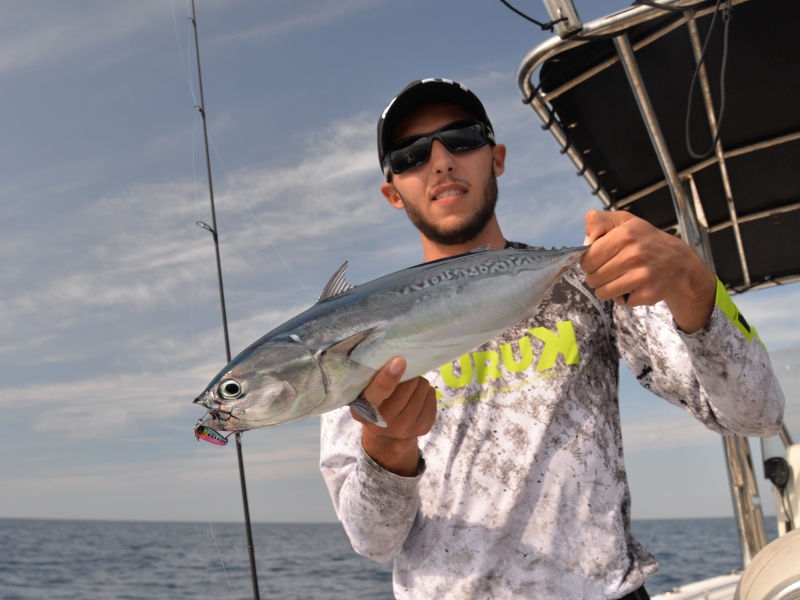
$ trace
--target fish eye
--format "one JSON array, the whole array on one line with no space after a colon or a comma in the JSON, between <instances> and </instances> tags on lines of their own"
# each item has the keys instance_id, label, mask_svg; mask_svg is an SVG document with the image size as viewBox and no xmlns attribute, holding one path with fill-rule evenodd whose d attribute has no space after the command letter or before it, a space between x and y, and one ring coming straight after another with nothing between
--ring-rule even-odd
<instances>
[{"instance_id":1,"label":"fish eye","mask_svg":"<svg viewBox=\"0 0 800 600\"><path fill-rule=\"evenodd\" d=\"M231 400L235 399L241 396L243 391L241 385L236 381L232 379L228 379L221 382L218 389L220 394L224 399Z\"/></svg>"}]
</instances>

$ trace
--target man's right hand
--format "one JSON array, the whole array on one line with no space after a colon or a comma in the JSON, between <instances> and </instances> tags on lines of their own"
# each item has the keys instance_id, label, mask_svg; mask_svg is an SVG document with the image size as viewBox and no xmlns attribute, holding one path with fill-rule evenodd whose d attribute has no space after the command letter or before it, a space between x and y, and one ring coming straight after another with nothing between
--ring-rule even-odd
<instances>
[{"instance_id":1,"label":"man's right hand","mask_svg":"<svg viewBox=\"0 0 800 600\"><path fill-rule=\"evenodd\" d=\"M432 428L436 418L437 404L435 390L426 379L419 377L400 383L407 364L402 358L393 358L379 371L364 391L363 396L378 409L388 426L380 427L367 422L353 411L351 411L354 418L363 424L362 437L362 445L366 453L383 468L398 475L410 477L417 474L419 460L418 437L427 434Z\"/></svg>"}]
</instances>

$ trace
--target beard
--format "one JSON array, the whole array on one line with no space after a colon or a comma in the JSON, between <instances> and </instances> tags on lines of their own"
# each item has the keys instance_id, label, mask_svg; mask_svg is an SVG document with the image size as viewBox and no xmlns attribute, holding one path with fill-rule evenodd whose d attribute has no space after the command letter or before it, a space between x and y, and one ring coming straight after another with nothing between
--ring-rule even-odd
<instances>
[{"instance_id":1,"label":"beard","mask_svg":"<svg viewBox=\"0 0 800 600\"><path fill-rule=\"evenodd\" d=\"M417 209L414 204L407 201L403 197L406 213L413 224L425 238L439 245L450 246L463 244L475 239L484 229L494 214L498 198L498 191L496 175L492 171L483 189L483 200L478 211L466 221L454 227L445 228L426 219Z\"/></svg>"}]
</instances>

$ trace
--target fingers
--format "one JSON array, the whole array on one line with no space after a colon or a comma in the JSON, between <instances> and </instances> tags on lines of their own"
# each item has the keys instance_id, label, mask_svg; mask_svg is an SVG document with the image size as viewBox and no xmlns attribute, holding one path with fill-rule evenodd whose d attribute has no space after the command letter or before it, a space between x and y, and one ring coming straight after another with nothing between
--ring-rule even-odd
<instances>
[{"instance_id":1,"label":"fingers","mask_svg":"<svg viewBox=\"0 0 800 600\"><path fill-rule=\"evenodd\" d=\"M616 249L616 253L607 253L601 257L599 253L590 258L601 261L599 266L594 267L592 263L588 264L595 270L587 271L586 284L593 288L596 296L601 300L605 301L613 299L616 303L630 306L655 303L660 299L655 292L663 279L658 276L656 264L648 260L648 257L638 252L634 244Z\"/></svg>"},{"instance_id":2,"label":"fingers","mask_svg":"<svg viewBox=\"0 0 800 600\"><path fill-rule=\"evenodd\" d=\"M586 283L593 288L598 298L602 300L614 299L619 303L629 303L634 291L640 288L643 280L647 278L647 264L642 251L642 241L648 238L650 228L655 229L647 223L627 213L605 213L598 211L591 211L586 215L587 237L594 240L592 245L581 260L581 265L587 276Z\"/></svg>"},{"instance_id":3,"label":"fingers","mask_svg":"<svg viewBox=\"0 0 800 600\"><path fill-rule=\"evenodd\" d=\"M594 242L581 260L581 265L586 273L586 284L593 288L597 297L604 301L613 299L616 303L628 306L653 305L662 300L666 302L679 326L686 332L696 330L706 322L712 310L716 281L712 272L697 254L683 241L626 212L610 212L590 211L585 218L587 236Z\"/></svg>"},{"instance_id":4,"label":"fingers","mask_svg":"<svg viewBox=\"0 0 800 600\"><path fill-rule=\"evenodd\" d=\"M647 223L626 212L607 212L592 210L585 215L586 231L586 243L590 243L591 247L583 257L581 265L587 275L587 284L594 288L596 296L603 301L612 299L619 304L631 305L635 302L630 297L640 284L642 277L646 277L646 273L634 272L643 266L634 244L641 234L641 226L651 227Z\"/></svg>"},{"instance_id":5,"label":"fingers","mask_svg":"<svg viewBox=\"0 0 800 600\"><path fill-rule=\"evenodd\" d=\"M397 357L392 359L382 368L378 371L363 393L364 397L377 408L380 408L384 401L394 392L400 381L407 365L404 359Z\"/></svg>"},{"instance_id":6,"label":"fingers","mask_svg":"<svg viewBox=\"0 0 800 600\"><path fill-rule=\"evenodd\" d=\"M681 261L687 260L686 253L691 251L683 242L656 228L644 220L624 212L603 213L598 211L592 211L586 215L587 234L604 232L592 245L583 258L581 265L587 276L585 282L595 290L595 295L603 301L613 299L616 303L630 306L641 305L651 305L663 299L668 292L670 279L678 275L681 269Z\"/></svg>"},{"instance_id":7,"label":"fingers","mask_svg":"<svg viewBox=\"0 0 800 600\"><path fill-rule=\"evenodd\" d=\"M394 437L405 438L423 435L429 432L435 422L436 412L436 399L435 390L425 378L417 377L398 385L395 392L384 404L381 410L382 415L388 424L386 433Z\"/></svg>"},{"instance_id":8,"label":"fingers","mask_svg":"<svg viewBox=\"0 0 800 600\"><path fill-rule=\"evenodd\" d=\"M377 428L352 411L353 417L370 429L375 428L376 435L398 439L410 438L428 433L434 424L436 415L436 397L435 390L428 381L420 376L400 383L407 364L402 358L394 358L376 373L372 381L363 392L364 397L377 408L388 426Z\"/></svg>"},{"instance_id":9,"label":"fingers","mask_svg":"<svg viewBox=\"0 0 800 600\"><path fill-rule=\"evenodd\" d=\"M407 364L401 359L394 359L379 371L364 392L366 398L380 407L379 411L386 422L387 427L379 427L365 421L351 410L354 418L363 424L362 431L362 448L382 468L402 476L413 476L418 472L419 458L418 437L427 434L435 424L437 405L435 389L421 376L399 383Z\"/></svg>"},{"instance_id":10,"label":"fingers","mask_svg":"<svg viewBox=\"0 0 800 600\"><path fill-rule=\"evenodd\" d=\"M611 212L607 211L589 210L585 216L586 238L585 246L593 243L597 240L613 229L629 220L636 218L629 213L622 211Z\"/></svg>"}]
</instances>

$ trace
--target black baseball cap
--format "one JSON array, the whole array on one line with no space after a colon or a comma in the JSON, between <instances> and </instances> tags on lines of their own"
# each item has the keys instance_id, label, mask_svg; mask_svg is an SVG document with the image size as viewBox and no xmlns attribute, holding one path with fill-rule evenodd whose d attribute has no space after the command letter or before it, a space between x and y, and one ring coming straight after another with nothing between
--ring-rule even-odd
<instances>
[{"instance_id":1,"label":"black baseball cap","mask_svg":"<svg viewBox=\"0 0 800 600\"><path fill-rule=\"evenodd\" d=\"M464 85L450 79L428 78L413 81L402 90L389 104L383 112L377 124L377 135L379 162L383 170L385 155L391 148L393 134L395 129L404 116L418 107L428 103L441 102L453 103L462 107L470 112L492 132L492 126L484 107L478 97Z\"/></svg>"}]
</instances>

